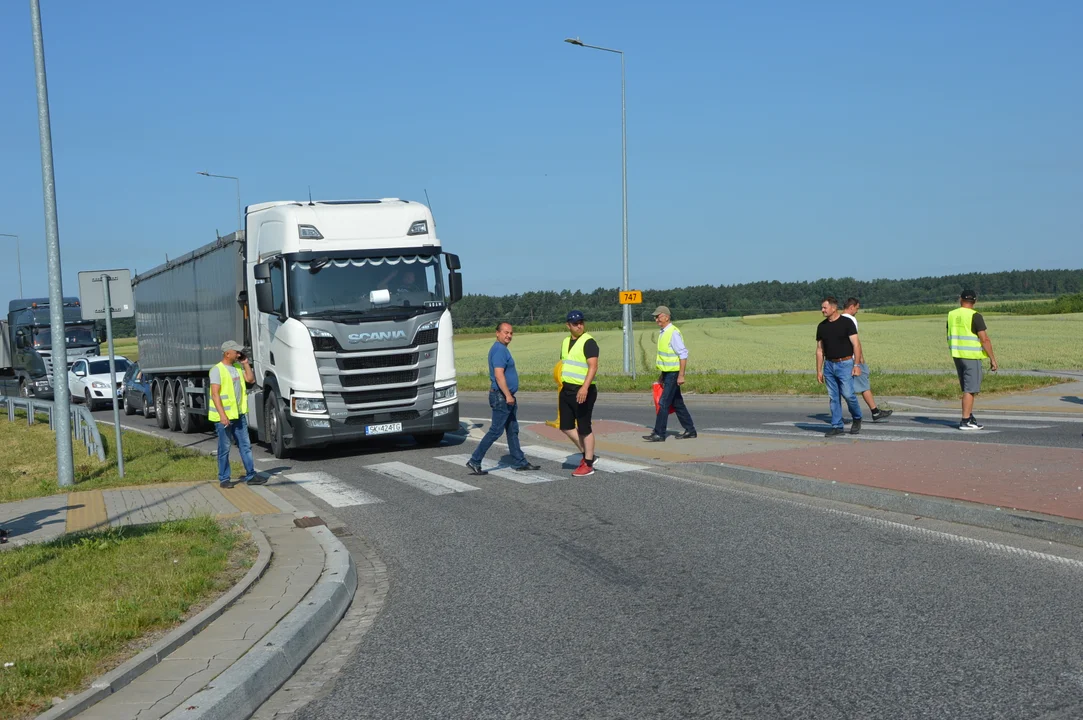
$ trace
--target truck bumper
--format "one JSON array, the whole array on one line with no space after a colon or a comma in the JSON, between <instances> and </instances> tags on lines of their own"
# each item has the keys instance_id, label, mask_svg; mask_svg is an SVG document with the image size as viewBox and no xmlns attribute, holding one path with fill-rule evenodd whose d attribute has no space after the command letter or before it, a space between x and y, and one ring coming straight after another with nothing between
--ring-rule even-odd
<instances>
[{"instance_id":1,"label":"truck bumper","mask_svg":"<svg viewBox=\"0 0 1083 720\"><path fill-rule=\"evenodd\" d=\"M391 419L383 420L377 415L372 423L354 424L336 420L317 420L290 416L289 421L292 429L292 437L289 441L289 447L295 449L324 447L328 445L367 439L394 437L405 435L421 435L456 431L460 429L459 416L459 404L455 403L442 409L448 411L435 418L432 410L425 411L416 418L398 421ZM366 435L366 428L371 424L382 424L392 422L402 422L402 431L378 435ZM319 427L325 423L330 427Z\"/></svg>"}]
</instances>

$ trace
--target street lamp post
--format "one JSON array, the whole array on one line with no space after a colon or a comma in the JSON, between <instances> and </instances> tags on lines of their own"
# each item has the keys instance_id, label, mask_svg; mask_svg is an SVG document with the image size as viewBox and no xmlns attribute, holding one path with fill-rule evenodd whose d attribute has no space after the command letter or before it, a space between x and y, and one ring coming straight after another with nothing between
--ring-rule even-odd
<instances>
[{"instance_id":1,"label":"street lamp post","mask_svg":"<svg viewBox=\"0 0 1083 720\"><path fill-rule=\"evenodd\" d=\"M238 230L243 230L243 219L241 207L240 188L239 178L232 176L214 174L204 171L197 171L197 174L207 177L213 178L230 179L234 180L236 183L238 220Z\"/></svg>"},{"instance_id":2,"label":"street lamp post","mask_svg":"<svg viewBox=\"0 0 1083 720\"><path fill-rule=\"evenodd\" d=\"M622 290L629 291L627 196L627 156L626 133L625 57L623 51L584 43L578 38L567 38L564 42L580 47L599 50L620 55L621 63L622 123L622 207L623 213L622 258L623 269ZM624 352L623 365L625 374L631 372L635 376L631 305L622 305L623 317Z\"/></svg>"},{"instance_id":3,"label":"street lamp post","mask_svg":"<svg viewBox=\"0 0 1083 720\"><path fill-rule=\"evenodd\" d=\"M15 239L16 249L17 268L19 283L19 297L24 299L21 271L21 261L20 244L19 235L0 233L0 237L9 237Z\"/></svg>"}]
</instances>

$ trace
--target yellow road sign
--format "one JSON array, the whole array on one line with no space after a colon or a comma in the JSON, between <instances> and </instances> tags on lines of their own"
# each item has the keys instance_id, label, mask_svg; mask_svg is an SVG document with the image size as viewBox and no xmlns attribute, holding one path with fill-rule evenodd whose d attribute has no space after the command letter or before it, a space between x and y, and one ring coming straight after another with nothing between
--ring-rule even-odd
<instances>
[{"instance_id":1,"label":"yellow road sign","mask_svg":"<svg viewBox=\"0 0 1083 720\"><path fill-rule=\"evenodd\" d=\"M642 291L634 290L632 291L621 291L619 294L620 304L640 304L643 302Z\"/></svg>"}]
</instances>

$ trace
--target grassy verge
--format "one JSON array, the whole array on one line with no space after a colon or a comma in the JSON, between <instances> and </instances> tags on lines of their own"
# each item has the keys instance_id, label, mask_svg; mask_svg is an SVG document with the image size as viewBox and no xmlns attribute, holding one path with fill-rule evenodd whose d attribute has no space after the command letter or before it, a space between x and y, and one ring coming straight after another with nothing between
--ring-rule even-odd
<instances>
[{"instance_id":1,"label":"grassy verge","mask_svg":"<svg viewBox=\"0 0 1083 720\"><path fill-rule=\"evenodd\" d=\"M730 374L689 374L685 393L716 394L808 395L817 396L826 393L814 375L788 373ZM908 396L938 399L953 399L959 396L959 385L955 375L929 375L873 372L871 376L873 390L879 396ZM982 388L984 395L1025 391L1065 382L1058 378L1042 376L992 375L987 373ZM598 380L599 389L606 392L648 392L658 375L641 375L635 380L627 376L601 376ZM551 375L527 374L520 376L520 389L524 391L556 391L556 386ZM487 375L458 375L459 390L489 390L489 380Z\"/></svg>"},{"instance_id":2,"label":"grassy verge","mask_svg":"<svg viewBox=\"0 0 1083 720\"><path fill-rule=\"evenodd\" d=\"M217 462L215 457L178 446L168 440L132 432L122 433L126 476L121 479L117 472L113 426L98 424L107 456L105 462L87 456L85 447L79 440L73 443L76 487L64 490L87 490L184 481L213 480L217 479ZM24 419L10 424L4 415L0 420L0 503L58 494L55 446L55 436L45 421L27 427ZM235 474L240 467L233 467Z\"/></svg>"},{"instance_id":3,"label":"grassy verge","mask_svg":"<svg viewBox=\"0 0 1083 720\"><path fill-rule=\"evenodd\" d=\"M0 717L23 717L45 710L52 698L79 690L85 682L138 652L143 635L175 626L190 613L237 582L253 561L256 551L240 530L205 517L66 537L50 543L24 547L0 553L0 662L14 664L0 670Z\"/></svg>"}]
</instances>

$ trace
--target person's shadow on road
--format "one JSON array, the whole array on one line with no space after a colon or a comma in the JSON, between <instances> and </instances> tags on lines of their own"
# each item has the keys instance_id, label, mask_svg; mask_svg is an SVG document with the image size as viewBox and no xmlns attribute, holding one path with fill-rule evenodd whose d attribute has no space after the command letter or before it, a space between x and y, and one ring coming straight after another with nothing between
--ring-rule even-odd
<instances>
[{"instance_id":1,"label":"person's shadow on road","mask_svg":"<svg viewBox=\"0 0 1083 720\"><path fill-rule=\"evenodd\" d=\"M1083 405L1083 398L1076 396L1062 396L1061 401L1069 403L1079 404Z\"/></svg>"},{"instance_id":2,"label":"person's shadow on road","mask_svg":"<svg viewBox=\"0 0 1083 720\"><path fill-rule=\"evenodd\" d=\"M0 524L8 533L8 540L14 540L21 536L27 535L56 524L66 525L66 512L83 507L80 505L74 506L63 506L33 511L7 519L0 520Z\"/></svg>"}]
</instances>

